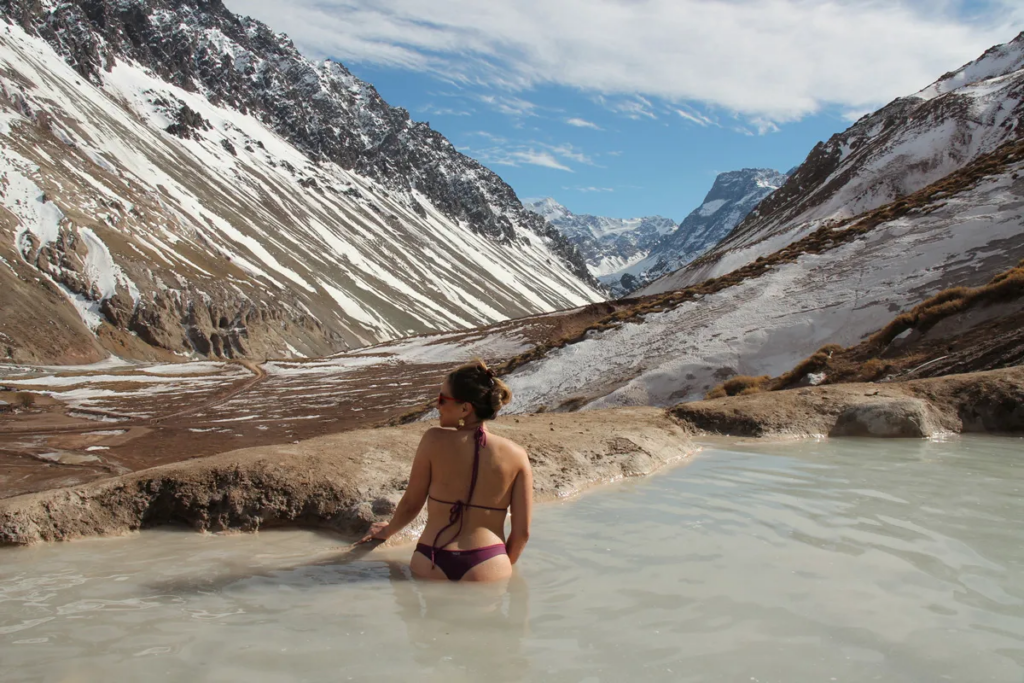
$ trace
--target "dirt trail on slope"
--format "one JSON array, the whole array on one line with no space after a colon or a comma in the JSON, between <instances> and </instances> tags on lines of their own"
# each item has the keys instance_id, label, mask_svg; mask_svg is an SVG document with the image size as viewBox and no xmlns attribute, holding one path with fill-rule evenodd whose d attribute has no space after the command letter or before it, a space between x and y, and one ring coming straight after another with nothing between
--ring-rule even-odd
<instances>
[{"instance_id":1,"label":"dirt trail on slope","mask_svg":"<svg viewBox=\"0 0 1024 683\"><path fill-rule=\"evenodd\" d=\"M260 365L248 360L236 360L232 362L239 365L253 373L254 377L236 388L223 395L205 402L199 405L181 410L174 413L158 417L148 421L148 425L157 425L206 410L212 409L224 404L253 389L267 379L268 374Z\"/></svg>"},{"instance_id":2,"label":"dirt trail on slope","mask_svg":"<svg viewBox=\"0 0 1024 683\"><path fill-rule=\"evenodd\" d=\"M219 406L254 388L268 377L265 370L257 364L247 360L237 360L230 363L240 365L253 373L254 377L223 394L219 395L195 405L169 414L151 418L130 419L126 421L119 421L117 429L128 429L154 426ZM64 427L24 427L0 425L0 436L43 436L92 432L98 429L96 422ZM104 411L76 409L74 413L101 418L116 419L122 416ZM48 404L53 405L52 399Z\"/></svg>"}]
</instances>

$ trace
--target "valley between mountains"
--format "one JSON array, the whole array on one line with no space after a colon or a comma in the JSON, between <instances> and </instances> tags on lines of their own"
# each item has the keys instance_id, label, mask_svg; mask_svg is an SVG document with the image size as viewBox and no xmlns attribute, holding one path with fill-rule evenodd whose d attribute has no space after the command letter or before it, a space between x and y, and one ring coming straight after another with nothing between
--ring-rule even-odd
<instances>
[{"instance_id":1,"label":"valley between mountains","mask_svg":"<svg viewBox=\"0 0 1024 683\"><path fill-rule=\"evenodd\" d=\"M831 429L837 417L865 401L913 400L937 431L1024 431L1024 341L1024 34L870 115L810 151L805 162L788 173L751 168L720 175L702 205L680 223L660 216L626 220L577 215L551 198L522 203L507 184L336 63L310 63L285 37L213 3L150 1L43 4L7 0L0 10L0 314L0 499L58 490L93 492L142 470L250 447L289 448L305 441L373 427L384 441L405 443L412 422L428 417L442 375L462 363L480 357L497 368L513 390L508 429L559 430L544 446L579 465L571 487L595 480L597 454L639 454L619 442L581 452L561 413L577 413L610 431L642 414L666 434L808 435ZM825 416L815 429L785 428L815 409ZM348 521L371 519L366 500L353 502ZM671 459L662 445L636 474Z\"/></svg>"}]
</instances>

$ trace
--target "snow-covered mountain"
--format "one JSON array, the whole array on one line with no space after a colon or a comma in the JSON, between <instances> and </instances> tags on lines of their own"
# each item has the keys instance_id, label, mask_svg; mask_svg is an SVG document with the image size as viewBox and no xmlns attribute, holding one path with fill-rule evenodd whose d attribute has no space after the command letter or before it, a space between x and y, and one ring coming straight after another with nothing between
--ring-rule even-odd
<instances>
[{"instance_id":1,"label":"snow-covered mountain","mask_svg":"<svg viewBox=\"0 0 1024 683\"><path fill-rule=\"evenodd\" d=\"M784 185L759 205L727 238L697 262L646 287L641 294L669 291L724 274L775 251L825 225L830 225L897 200L937 181L1010 140L1018 139L1024 130L1024 32L1009 43L991 48L982 57L944 76L930 86L910 96L897 99L879 111L861 118L849 129L816 146L804 162L789 177Z\"/></svg>"},{"instance_id":2,"label":"snow-covered mountain","mask_svg":"<svg viewBox=\"0 0 1024 683\"><path fill-rule=\"evenodd\" d=\"M764 199L785 183L786 175L770 169L744 169L719 174L702 204L677 225L670 219L659 216L629 219L621 219L575 214L552 198L527 200L524 206L547 220L580 249L592 274L609 287L614 296L622 296L647 283L684 266L717 244Z\"/></svg>"},{"instance_id":3,"label":"snow-covered mountain","mask_svg":"<svg viewBox=\"0 0 1024 683\"><path fill-rule=\"evenodd\" d=\"M511 188L492 172L457 152L443 136L383 101L375 90L335 62L314 63L305 59L288 39L256 21L231 14L219 0L1 0L0 15L0 216L0 357L51 362L94 361L109 351L138 358L165 355L252 356L323 354L412 333L485 324L510 317L575 306L603 298L578 251L555 228L522 207Z\"/></svg>"},{"instance_id":4,"label":"snow-covered mountain","mask_svg":"<svg viewBox=\"0 0 1024 683\"><path fill-rule=\"evenodd\" d=\"M618 280L625 269L645 258L653 247L678 227L672 219L659 216L625 219L575 214L550 197L524 201L525 208L541 216L553 225L580 250L592 275L605 283Z\"/></svg>"},{"instance_id":5,"label":"snow-covered mountain","mask_svg":"<svg viewBox=\"0 0 1024 683\"><path fill-rule=\"evenodd\" d=\"M689 263L717 244L768 196L784 184L786 175L771 169L743 169L719 174L701 206L690 213L678 227L659 241L645 258L619 272L620 277L628 273L631 277L624 289L628 291L637 285L652 281Z\"/></svg>"},{"instance_id":6,"label":"snow-covered mountain","mask_svg":"<svg viewBox=\"0 0 1024 683\"><path fill-rule=\"evenodd\" d=\"M937 292L960 286L980 286L1024 260L1024 34L911 97L898 100L815 148L802 166L708 255L649 286L631 318L617 311L579 341L518 366L507 378L515 394L514 411L596 408L626 405L665 405L701 398L707 390L734 375L780 375L827 344L854 345ZM1007 306L993 305L980 320L1007 314Z\"/></svg>"}]
</instances>

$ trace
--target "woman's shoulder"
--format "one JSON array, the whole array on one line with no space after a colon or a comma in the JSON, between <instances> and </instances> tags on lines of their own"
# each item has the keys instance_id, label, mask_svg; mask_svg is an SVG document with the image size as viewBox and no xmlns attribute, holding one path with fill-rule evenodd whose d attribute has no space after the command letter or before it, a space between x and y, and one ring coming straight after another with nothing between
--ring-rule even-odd
<instances>
[{"instance_id":1,"label":"woman's shoulder","mask_svg":"<svg viewBox=\"0 0 1024 683\"><path fill-rule=\"evenodd\" d=\"M435 443L444 441L450 439L456 432L453 430L447 429L440 427L431 427L424 432L420 440L426 443Z\"/></svg>"},{"instance_id":2,"label":"woman's shoulder","mask_svg":"<svg viewBox=\"0 0 1024 683\"><path fill-rule=\"evenodd\" d=\"M514 457L521 459L528 464L528 455L525 449L520 445L514 441L506 437L492 434L491 437L495 446L503 452Z\"/></svg>"}]
</instances>

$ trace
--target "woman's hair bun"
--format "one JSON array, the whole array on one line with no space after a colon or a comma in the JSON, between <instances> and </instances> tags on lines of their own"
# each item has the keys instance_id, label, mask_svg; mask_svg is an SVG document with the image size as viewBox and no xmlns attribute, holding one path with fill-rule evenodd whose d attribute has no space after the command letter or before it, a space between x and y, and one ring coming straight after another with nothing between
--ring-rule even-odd
<instances>
[{"instance_id":1,"label":"woman's hair bun","mask_svg":"<svg viewBox=\"0 0 1024 683\"><path fill-rule=\"evenodd\" d=\"M509 388L484 361L479 359L450 373L448 379L453 398L472 404L477 417L482 420L493 419L501 408L511 402L512 394Z\"/></svg>"}]
</instances>

